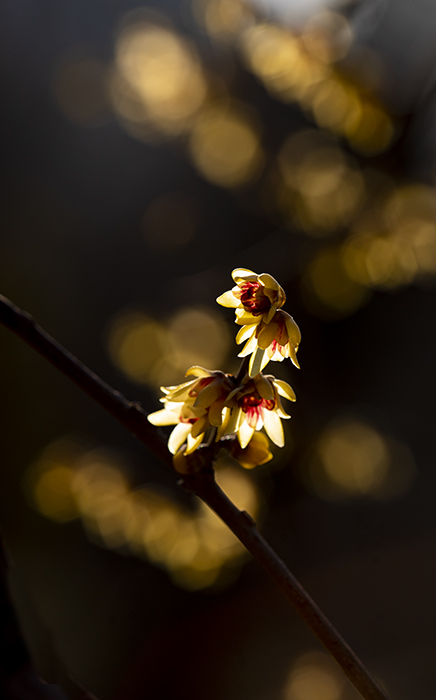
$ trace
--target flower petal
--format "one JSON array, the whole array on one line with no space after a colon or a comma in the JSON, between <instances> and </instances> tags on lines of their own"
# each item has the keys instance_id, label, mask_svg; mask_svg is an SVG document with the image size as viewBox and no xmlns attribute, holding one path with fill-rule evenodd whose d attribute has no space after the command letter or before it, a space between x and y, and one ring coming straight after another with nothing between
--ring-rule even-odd
<instances>
[{"instance_id":1,"label":"flower petal","mask_svg":"<svg viewBox=\"0 0 436 700\"><path fill-rule=\"evenodd\" d=\"M207 413L202 416L196 421L193 425L190 433L193 438L196 438L200 433L203 434L210 426Z\"/></svg>"},{"instance_id":2,"label":"flower petal","mask_svg":"<svg viewBox=\"0 0 436 700\"><path fill-rule=\"evenodd\" d=\"M292 344L288 343L286 347L288 351L290 359L295 366L300 369L300 367L299 363L297 359L295 350Z\"/></svg>"},{"instance_id":3,"label":"flower petal","mask_svg":"<svg viewBox=\"0 0 436 700\"><path fill-rule=\"evenodd\" d=\"M281 287L280 286L276 280L270 274L266 273L262 273L258 276L258 280L266 287L273 290L277 290Z\"/></svg>"},{"instance_id":4,"label":"flower petal","mask_svg":"<svg viewBox=\"0 0 436 700\"><path fill-rule=\"evenodd\" d=\"M260 395L263 399L270 400L275 400L275 394L273 385L263 374L259 373L253 379L257 390Z\"/></svg>"},{"instance_id":5,"label":"flower petal","mask_svg":"<svg viewBox=\"0 0 436 700\"><path fill-rule=\"evenodd\" d=\"M271 460L273 456L269 449L269 441L265 434L260 432L255 432L246 448L241 449L237 442L234 442L230 450L233 457L246 469L251 469L257 466L265 463Z\"/></svg>"},{"instance_id":6,"label":"flower petal","mask_svg":"<svg viewBox=\"0 0 436 700\"><path fill-rule=\"evenodd\" d=\"M255 352L257 348L257 340L254 334L247 342L243 349L241 351L238 355L238 357L244 357L250 354Z\"/></svg>"},{"instance_id":7,"label":"flower petal","mask_svg":"<svg viewBox=\"0 0 436 700\"><path fill-rule=\"evenodd\" d=\"M231 275L233 279L236 283L248 281L257 281L258 277L257 274L250 270L243 268L237 268L232 271Z\"/></svg>"},{"instance_id":8,"label":"flower petal","mask_svg":"<svg viewBox=\"0 0 436 700\"><path fill-rule=\"evenodd\" d=\"M301 334L300 330L298 326L292 317L284 312L282 312L285 316L285 323L289 338L296 350L301 342Z\"/></svg>"},{"instance_id":9,"label":"flower petal","mask_svg":"<svg viewBox=\"0 0 436 700\"><path fill-rule=\"evenodd\" d=\"M213 376L213 371L209 370L206 369L200 366L191 366L186 372L185 376L193 375L197 377L202 378Z\"/></svg>"},{"instance_id":10,"label":"flower petal","mask_svg":"<svg viewBox=\"0 0 436 700\"><path fill-rule=\"evenodd\" d=\"M222 421L218 428L216 437L216 441L219 441L224 435L229 434L227 429L228 427L231 414L231 409L228 407L224 407L222 410ZM210 416L208 420L211 420Z\"/></svg>"},{"instance_id":11,"label":"flower petal","mask_svg":"<svg viewBox=\"0 0 436 700\"><path fill-rule=\"evenodd\" d=\"M173 425L179 423L180 409L176 411L164 408L158 411L152 413L147 416L149 422L156 426L160 426Z\"/></svg>"},{"instance_id":12,"label":"flower petal","mask_svg":"<svg viewBox=\"0 0 436 700\"><path fill-rule=\"evenodd\" d=\"M282 396L292 401L296 401L296 396L294 391L292 387L286 382L282 380L278 379L274 379L273 382L274 386L276 386L278 393Z\"/></svg>"},{"instance_id":13,"label":"flower petal","mask_svg":"<svg viewBox=\"0 0 436 700\"><path fill-rule=\"evenodd\" d=\"M236 313L236 317L235 322L236 324L245 326L246 325L255 325L259 324L262 320L262 316L260 315L256 317L251 313L247 312L243 309L237 309L235 313Z\"/></svg>"},{"instance_id":14,"label":"flower petal","mask_svg":"<svg viewBox=\"0 0 436 700\"><path fill-rule=\"evenodd\" d=\"M256 330L257 324L248 324L250 325L243 326L238 332L236 336L235 340L237 344L240 344L249 338L255 331Z\"/></svg>"},{"instance_id":15,"label":"flower petal","mask_svg":"<svg viewBox=\"0 0 436 700\"><path fill-rule=\"evenodd\" d=\"M266 316L264 315L263 319L266 324L269 324L272 320L276 312L277 308L277 304L273 304L269 310Z\"/></svg>"},{"instance_id":16,"label":"flower petal","mask_svg":"<svg viewBox=\"0 0 436 700\"><path fill-rule=\"evenodd\" d=\"M193 438L190 433L189 435L188 433L187 440L187 447L185 451L185 455L192 454L190 453L194 452L201 443L203 439L204 435L204 433L202 433L195 438Z\"/></svg>"},{"instance_id":17,"label":"flower petal","mask_svg":"<svg viewBox=\"0 0 436 700\"><path fill-rule=\"evenodd\" d=\"M226 430L226 434L229 435L233 434L237 432L239 428L241 420L244 418L244 414L239 407L234 407L231 411L230 417L227 426Z\"/></svg>"},{"instance_id":18,"label":"flower petal","mask_svg":"<svg viewBox=\"0 0 436 700\"><path fill-rule=\"evenodd\" d=\"M193 379L180 385L170 392L167 395L168 400L172 401L177 400L184 401L189 397L189 393L191 389L197 380Z\"/></svg>"},{"instance_id":19,"label":"flower petal","mask_svg":"<svg viewBox=\"0 0 436 700\"><path fill-rule=\"evenodd\" d=\"M175 454L181 446L186 440L191 430L191 424L187 423L179 423L173 430L169 438L168 443L168 448L171 453Z\"/></svg>"},{"instance_id":20,"label":"flower petal","mask_svg":"<svg viewBox=\"0 0 436 700\"><path fill-rule=\"evenodd\" d=\"M206 408L212 405L212 404L219 396L221 392L222 388L222 382L220 378L216 378L203 389L199 392L198 396L195 401L194 406L196 408Z\"/></svg>"},{"instance_id":21,"label":"flower petal","mask_svg":"<svg viewBox=\"0 0 436 700\"><path fill-rule=\"evenodd\" d=\"M251 355L249 366L249 376L253 377L260 372L266 355L265 350L257 348L256 352ZM269 362L267 357L265 365Z\"/></svg>"},{"instance_id":22,"label":"flower petal","mask_svg":"<svg viewBox=\"0 0 436 700\"><path fill-rule=\"evenodd\" d=\"M211 425L217 427L221 426L223 418L222 414L223 412L225 398L221 398L213 403L210 407L208 414L209 421Z\"/></svg>"},{"instance_id":23,"label":"flower petal","mask_svg":"<svg viewBox=\"0 0 436 700\"><path fill-rule=\"evenodd\" d=\"M265 325L260 331L258 337L258 347L264 350L269 347L273 341L276 337L279 328L279 324L274 320L270 323Z\"/></svg>"},{"instance_id":24,"label":"flower petal","mask_svg":"<svg viewBox=\"0 0 436 700\"><path fill-rule=\"evenodd\" d=\"M230 290L224 293L217 298L216 297L216 302L221 305L225 307L232 308L237 308L240 304L240 300L234 296L233 292Z\"/></svg>"},{"instance_id":25,"label":"flower petal","mask_svg":"<svg viewBox=\"0 0 436 700\"><path fill-rule=\"evenodd\" d=\"M251 427L245 419L241 424L238 430L238 440L241 448L245 448L250 441L255 431L255 427Z\"/></svg>"},{"instance_id":26,"label":"flower petal","mask_svg":"<svg viewBox=\"0 0 436 700\"><path fill-rule=\"evenodd\" d=\"M283 429L280 418L274 410L264 410L263 414L264 420L264 427L267 434L270 438L277 446L282 447L284 446L284 436Z\"/></svg>"}]
</instances>

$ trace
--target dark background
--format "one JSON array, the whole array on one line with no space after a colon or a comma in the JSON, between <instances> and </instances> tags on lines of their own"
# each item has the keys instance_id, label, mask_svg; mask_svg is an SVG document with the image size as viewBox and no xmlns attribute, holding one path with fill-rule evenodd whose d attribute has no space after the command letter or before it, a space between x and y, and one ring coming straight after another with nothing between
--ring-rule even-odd
<instances>
[{"instance_id":1,"label":"dark background","mask_svg":"<svg viewBox=\"0 0 436 700\"><path fill-rule=\"evenodd\" d=\"M151 412L158 409L159 384L181 383L186 367L211 360L207 339L221 337L220 370L236 371L233 313L216 305L213 299L231 286L231 269L245 267L274 275L287 292L286 309L301 327L300 373L287 362L267 368L293 384L297 394L282 456L250 473L231 466L257 489L261 530L394 699L433 700L436 685L434 628L436 620L434 417L436 327L434 163L434 9L431 2L360 2L342 9L343 26L353 30L349 51L319 61L391 121L392 137L375 145L363 118L363 140L348 138L339 122L328 125L309 97L291 99L263 82L244 57L244 31L263 22L305 33L290 17L252 15L218 30L204 7L166 1L153 7L159 14L125 15L138 6L130 2L7 0L1 9L2 161L0 264L1 293L32 314L41 325L106 381ZM175 480L121 427L17 338L1 328L1 524L15 563L11 584L22 624L40 675L56 683L59 663L103 700L158 698L282 700L350 700L357 697L255 563L223 565L210 585L175 575L164 556L155 566L145 554L80 516L64 487L42 479L55 466L67 464L70 476L89 455L102 454L135 491L152 486L179 511L195 515L199 507L175 485ZM122 116L114 84L119 68L120 27L135 24L170 31L202 72L206 95L185 124L171 127L145 113L134 123ZM207 107L235 110L254 133L262 156L230 185L205 176L191 152L196 125ZM355 233L369 233L373 219L382 245L372 249L372 259L359 278L349 276L342 262ZM331 195L319 196L316 222L302 205L321 172L334 173L338 162L348 168ZM283 143L306 128L312 132L286 161L298 185L283 185ZM323 463L323 446L338 438L336 456L345 469L335 480ZM119 361L119 347L131 328L144 329L130 338L135 350L125 365ZM327 162L316 160L305 180L300 164L320 147L328 149ZM386 246L404 222L408 225L386 254ZM357 192L348 183L358 182L358 204L344 206ZM243 148L238 138L222 159ZM412 241L422 225L424 243ZM335 216L336 197L346 215Z\"/></svg>"}]
</instances>

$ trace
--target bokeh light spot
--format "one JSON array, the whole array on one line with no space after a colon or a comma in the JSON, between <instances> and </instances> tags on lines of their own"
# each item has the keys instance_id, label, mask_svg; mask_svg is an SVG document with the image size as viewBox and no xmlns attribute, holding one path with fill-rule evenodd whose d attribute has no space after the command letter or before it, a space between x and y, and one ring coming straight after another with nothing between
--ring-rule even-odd
<instances>
[{"instance_id":1,"label":"bokeh light spot","mask_svg":"<svg viewBox=\"0 0 436 700\"><path fill-rule=\"evenodd\" d=\"M142 122L149 127L150 131L144 130L144 137L157 131L162 134L173 135L180 133L188 127L193 116L201 105L206 95L207 85L199 60L193 47L168 26L150 21L139 19L123 28L118 38L116 48L116 70L112 87L112 93L114 108L121 118L130 122Z\"/></svg>"},{"instance_id":2,"label":"bokeh light spot","mask_svg":"<svg viewBox=\"0 0 436 700\"><path fill-rule=\"evenodd\" d=\"M301 100L305 100L314 86L326 77L328 70L326 66L310 57L304 48L300 39L291 32L273 25L265 23L251 27L242 34L242 48L245 59L251 71L263 81L268 90L286 102Z\"/></svg>"},{"instance_id":3,"label":"bokeh light spot","mask_svg":"<svg viewBox=\"0 0 436 700\"><path fill-rule=\"evenodd\" d=\"M345 17L337 12L331 11L322 11L310 18L304 27L302 35L302 41L310 53L322 62L329 63L344 58L348 52L353 38L352 30L349 23Z\"/></svg>"},{"instance_id":4,"label":"bokeh light spot","mask_svg":"<svg viewBox=\"0 0 436 700\"><path fill-rule=\"evenodd\" d=\"M335 249L324 249L310 262L303 279L303 292L306 303L314 314L327 320L344 317L355 312L359 308L366 303L370 295L366 287L349 277L342 262L340 252Z\"/></svg>"},{"instance_id":5,"label":"bokeh light spot","mask_svg":"<svg viewBox=\"0 0 436 700\"><path fill-rule=\"evenodd\" d=\"M132 380L146 383L155 365L166 351L166 335L164 329L152 319L138 312L126 312L118 315L111 324L108 335L108 345L109 353L114 363Z\"/></svg>"},{"instance_id":6,"label":"bokeh light spot","mask_svg":"<svg viewBox=\"0 0 436 700\"><path fill-rule=\"evenodd\" d=\"M114 318L108 330L108 351L112 360L131 380L156 387L171 384L180 380L180 376L190 365L199 364L211 369L220 366L228 350L230 342L230 333L227 325L214 309L189 307L182 307L165 323L160 323L139 312L122 312Z\"/></svg>"},{"instance_id":7,"label":"bokeh light spot","mask_svg":"<svg viewBox=\"0 0 436 700\"><path fill-rule=\"evenodd\" d=\"M343 681L340 671L326 655L318 652L309 652L301 657L296 661L288 678L283 696L284 700L341 700L342 695Z\"/></svg>"},{"instance_id":8,"label":"bokeh light spot","mask_svg":"<svg viewBox=\"0 0 436 700\"><path fill-rule=\"evenodd\" d=\"M198 364L209 368L218 367L228 350L230 342L230 334L227 324L214 311L206 309L186 307L179 310L170 320L167 327L171 348L170 357L174 367L184 372L189 365Z\"/></svg>"},{"instance_id":9,"label":"bokeh light spot","mask_svg":"<svg viewBox=\"0 0 436 700\"><path fill-rule=\"evenodd\" d=\"M349 224L360 210L364 203L366 195L364 179L354 162L343 153L332 140L322 136L313 130L304 130L293 135L286 140L279 153L278 162L280 173L283 179L282 187L277 189L277 204L283 216L292 223L311 235L318 237L330 235Z\"/></svg>"},{"instance_id":10,"label":"bokeh light spot","mask_svg":"<svg viewBox=\"0 0 436 700\"><path fill-rule=\"evenodd\" d=\"M243 184L251 180L258 174L263 158L258 133L251 120L245 115L241 109L223 104L208 108L201 113L193 126L190 139L190 151L193 162L205 178L222 187L235 187Z\"/></svg>"},{"instance_id":11,"label":"bokeh light spot","mask_svg":"<svg viewBox=\"0 0 436 700\"><path fill-rule=\"evenodd\" d=\"M394 439L386 437L368 422L350 416L340 418L325 429L319 438L316 449L308 468L303 476L312 489L321 497L327 500L337 500L353 497L369 497L377 499L387 499L400 497L410 486L415 474L415 466L413 458L407 447Z\"/></svg>"},{"instance_id":12,"label":"bokeh light spot","mask_svg":"<svg viewBox=\"0 0 436 700\"><path fill-rule=\"evenodd\" d=\"M133 489L129 483L125 466L117 455L102 449L85 449L83 445L62 439L48 446L37 463L31 466L26 476L25 487L33 506L45 517L58 522L80 517L91 541L101 546L144 558L165 569L177 585L190 590L199 590L212 585L219 580L221 586L232 579L247 555L244 547L223 522L202 501L198 501L196 510L185 510L172 494L159 487L150 486ZM247 510L254 518L258 514L260 500L256 487L245 473L231 465L229 459L219 459L217 466L219 483L240 509Z\"/></svg>"},{"instance_id":13,"label":"bokeh light spot","mask_svg":"<svg viewBox=\"0 0 436 700\"><path fill-rule=\"evenodd\" d=\"M41 473L35 484L33 494L35 504L40 513L47 517L60 522L66 522L78 517L78 511L74 500L71 494L71 484L73 473L69 467L49 462L40 465L42 468Z\"/></svg>"},{"instance_id":14,"label":"bokeh light spot","mask_svg":"<svg viewBox=\"0 0 436 700\"><path fill-rule=\"evenodd\" d=\"M193 13L198 25L212 37L220 39L225 39L233 37L251 20L251 14L249 8L237 0L194 0L192 7Z\"/></svg>"}]
</instances>

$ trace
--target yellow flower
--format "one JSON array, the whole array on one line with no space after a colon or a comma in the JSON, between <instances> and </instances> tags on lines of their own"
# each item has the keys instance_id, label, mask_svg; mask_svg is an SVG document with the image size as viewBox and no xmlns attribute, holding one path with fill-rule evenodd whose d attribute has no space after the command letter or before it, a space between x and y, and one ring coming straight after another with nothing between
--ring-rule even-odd
<instances>
[{"instance_id":1,"label":"yellow flower","mask_svg":"<svg viewBox=\"0 0 436 700\"><path fill-rule=\"evenodd\" d=\"M200 445L207 430L213 426L218 428L216 440L219 440L225 432L230 413L229 405L224 406L234 388L234 382L230 376L220 371L211 371L195 365L187 371L186 376L193 375L195 378L176 386L166 387L160 387L165 395L161 400L166 407L149 415L148 420L155 426L175 425L168 441L168 449L174 455L183 444L188 443L184 454L189 455Z\"/></svg>"},{"instance_id":2,"label":"yellow flower","mask_svg":"<svg viewBox=\"0 0 436 700\"><path fill-rule=\"evenodd\" d=\"M236 268L231 274L237 285L216 299L217 303L226 307L235 308L238 325L255 324L262 322L269 323L277 309L283 306L286 300L285 292L275 279L267 273L257 274L250 270L242 268Z\"/></svg>"},{"instance_id":3,"label":"yellow flower","mask_svg":"<svg viewBox=\"0 0 436 700\"><path fill-rule=\"evenodd\" d=\"M296 355L301 339L301 334L297 324L291 316L282 310L277 310L268 324L263 319L260 323L244 325L237 334L236 341L239 345L246 340L246 344L238 356L243 357L251 354L249 366L249 376L253 377L264 369L270 360L279 361L289 357L295 366L299 369L299 365Z\"/></svg>"},{"instance_id":4,"label":"yellow flower","mask_svg":"<svg viewBox=\"0 0 436 700\"><path fill-rule=\"evenodd\" d=\"M264 375L259 373L251 379L247 374L240 386L235 388L228 396L226 404L231 412L225 430L225 434L236 433L241 448L246 448L255 432L264 428L271 441L280 447L284 445L284 435L281 420L291 418L283 409L280 398L282 396L292 401L296 400L295 393L289 384L270 375Z\"/></svg>"},{"instance_id":5,"label":"yellow flower","mask_svg":"<svg viewBox=\"0 0 436 700\"><path fill-rule=\"evenodd\" d=\"M244 357L251 354L249 366L249 376L253 377L264 369L270 360L281 361L286 357L290 357L295 366L299 367L296 355L301 338L299 329L293 318L281 309L286 300L285 292L275 279L270 275L266 273L259 275L250 270L239 268L232 271L232 276L236 284L234 288L218 297L216 301L223 306L234 308L236 317L235 322L242 327L237 334L236 339L237 344L247 341L239 357Z\"/></svg>"},{"instance_id":6,"label":"yellow flower","mask_svg":"<svg viewBox=\"0 0 436 700\"><path fill-rule=\"evenodd\" d=\"M246 469L250 469L263 464L271 460L273 456L269 449L269 441L266 435L259 432L255 432L252 437L248 445L244 448L242 448L237 440L232 442L229 450L233 457Z\"/></svg>"}]
</instances>

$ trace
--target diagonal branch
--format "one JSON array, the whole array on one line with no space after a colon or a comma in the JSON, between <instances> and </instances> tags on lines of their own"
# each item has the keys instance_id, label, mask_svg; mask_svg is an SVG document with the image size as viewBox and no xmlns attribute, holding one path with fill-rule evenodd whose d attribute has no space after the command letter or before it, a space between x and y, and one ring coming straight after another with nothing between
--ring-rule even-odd
<instances>
[{"instance_id":1,"label":"diagonal branch","mask_svg":"<svg viewBox=\"0 0 436 700\"><path fill-rule=\"evenodd\" d=\"M203 500L220 517L263 568L288 599L301 617L340 665L346 675L365 700L388 700L388 697L371 676L361 661L298 581L258 531L254 522L247 513L238 510L216 483L211 465L215 451L214 445L197 451L194 473L182 475L181 485ZM68 377L128 429L169 467L173 468L172 458L160 433L147 420L145 413L139 404L130 402L121 394L109 386L38 326L31 316L0 295L0 321Z\"/></svg>"}]
</instances>

